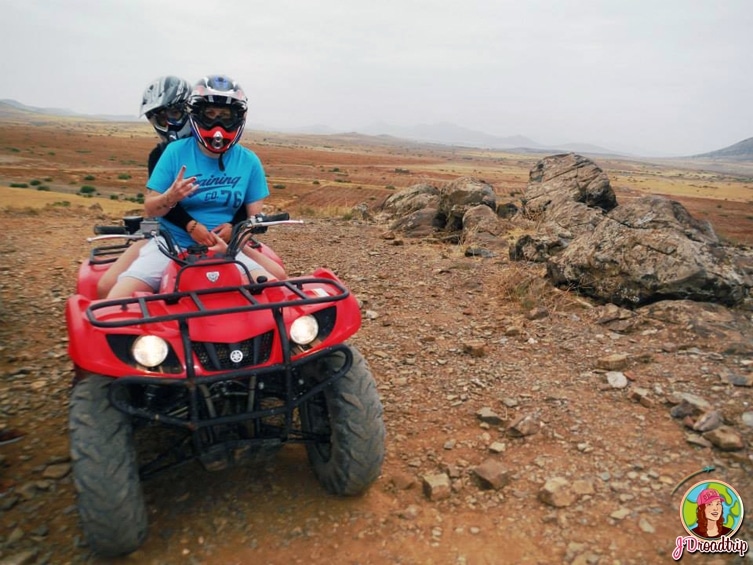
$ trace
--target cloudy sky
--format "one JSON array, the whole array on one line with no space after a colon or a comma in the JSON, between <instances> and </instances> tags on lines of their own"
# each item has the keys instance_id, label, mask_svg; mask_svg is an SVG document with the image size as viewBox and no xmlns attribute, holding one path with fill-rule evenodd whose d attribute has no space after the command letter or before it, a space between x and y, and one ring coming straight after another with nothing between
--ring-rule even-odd
<instances>
[{"instance_id":1,"label":"cloudy sky","mask_svg":"<svg viewBox=\"0 0 753 565\"><path fill-rule=\"evenodd\" d=\"M749 0L414 0L225 0L221 2L190 0L2 0L3 26L0 36L0 99L10 98L31 106L64 108L84 113L137 115L142 90L156 77L170 73L194 81L207 74L222 73L235 78L245 88L250 101L249 127L298 127L323 124L338 130L356 130L378 122L402 126L446 122L500 136L524 135L542 144L581 142L642 154L687 155L721 148L753 136L753 2Z\"/></svg>"}]
</instances>

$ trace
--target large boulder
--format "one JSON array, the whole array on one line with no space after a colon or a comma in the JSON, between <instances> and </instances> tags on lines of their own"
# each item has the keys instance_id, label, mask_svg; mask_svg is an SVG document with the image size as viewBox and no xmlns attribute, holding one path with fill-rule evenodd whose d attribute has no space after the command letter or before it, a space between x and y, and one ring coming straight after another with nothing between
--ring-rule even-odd
<instances>
[{"instance_id":1,"label":"large boulder","mask_svg":"<svg viewBox=\"0 0 753 565\"><path fill-rule=\"evenodd\" d=\"M594 229L575 238L564 251L550 258L547 264L547 275L555 285L576 289L589 296L619 305L633 307L665 299L682 299L716 302L727 305L738 305L749 297L753 282L751 275L742 268L733 252L721 246L709 223L695 220L680 203L660 196L645 196L615 208Z\"/></svg>"},{"instance_id":2,"label":"large boulder","mask_svg":"<svg viewBox=\"0 0 753 565\"><path fill-rule=\"evenodd\" d=\"M390 230L397 232L402 232L406 237L417 238L433 237L444 226L439 217L439 210L435 207L429 207L420 209L399 217L390 225Z\"/></svg>"},{"instance_id":3,"label":"large boulder","mask_svg":"<svg viewBox=\"0 0 753 565\"><path fill-rule=\"evenodd\" d=\"M529 172L529 182L523 196L524 204L523 209L526 214L544 213L567 200L581 203L593 208L609 211L617 206L617 200L606 173L591 160L577 154L572 153L544 157Z\"/></svg>"},{"instance_id":4,"label":"large boulder","mask_svg":"<svg viewBox=\"0 0 753 565\"><path fill-rule=\"evenodd\" d=\"M385 215L391 218L400 218L422 209L427 208L432 208L437 209L439 206L439 189L432 185L424 183L409 187L390 196L383 202L379 209Z\"/></svg>"},{"instance_id":5,"label":"large boulder","mask_svg":"<svg viewBox=\"0 0 753 565\"><path fill-rule=\"evenodd\" d=\"M496 195L492 187L487 183L471 177L464 177L455 180L443 186L440 190L439 208L444 220L445 229L449 231L458 231L463 229L463 219L468 210L479 205L484 205L496 212Z\"/></svg>"}]
</instances>

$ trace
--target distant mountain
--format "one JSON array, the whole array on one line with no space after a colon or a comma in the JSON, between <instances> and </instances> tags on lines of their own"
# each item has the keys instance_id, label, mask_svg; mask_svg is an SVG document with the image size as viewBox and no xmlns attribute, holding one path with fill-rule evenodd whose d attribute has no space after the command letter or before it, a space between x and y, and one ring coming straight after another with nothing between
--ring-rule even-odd
<instances>
[{"instance_id":1,"label":"distant mountain","mask_svg":"<svg viewBox=\"0 0 753 565\"><path fill-rule=\"evenodd\" d=\"M537 148L543 148L540 144L526 137L520 135L505 137L501 137L470 129L446 122L431 124L421 124L413 126L397 126L380 122L368 125L357 129L360 133L371 135L389 135L395 137L412 140L455 145L501 149L524 147Z\"/></svg>"},{"instance_id":2,"label":"distant mountain","mask_svg":"<svg viewBox=\"0 0 753 565\"><path fill-rule=\"evenodd\" d=\"M38 114L51 116L68 117L75 117L107 121L138 121L138 117L134 115L94 115L78 113L67 109L57 108L44 108L29 106L10 99L2 99L0 102L0 116L4 116L8 117L13 115L17 116L22 115Z\"/></svg>"},{"instance_id":3,"label":"distant mountain","mask_svg":"<svg viewBox=\"0 0 753 565\"><path fill-rule=\"evenodd\" d=\"M693 159L730 160L735 161L753 161L753 137L751 137L727 147L714 151L696 155L689 157Z\"/></svg>"}]
</instances>

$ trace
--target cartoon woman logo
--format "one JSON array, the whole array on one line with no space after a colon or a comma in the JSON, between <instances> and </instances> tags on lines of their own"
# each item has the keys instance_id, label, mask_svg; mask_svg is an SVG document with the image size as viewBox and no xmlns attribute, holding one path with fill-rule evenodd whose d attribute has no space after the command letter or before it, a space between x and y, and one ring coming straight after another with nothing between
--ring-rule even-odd
<instances>
[{"instance_id":1,"label":"cartoon woman logo","mask_svg":"<svg viewBox=\"0 0 753 565\"><path fill-rule=\"evenodd\" d=\"M680 508L681 520L686 531L697 538L704 540L733 536L742 524L744 512L742 500L736 490L728 484L721 481L703 481L696 484L689 489L684 496Z\"/></svg>"}]
</instances>

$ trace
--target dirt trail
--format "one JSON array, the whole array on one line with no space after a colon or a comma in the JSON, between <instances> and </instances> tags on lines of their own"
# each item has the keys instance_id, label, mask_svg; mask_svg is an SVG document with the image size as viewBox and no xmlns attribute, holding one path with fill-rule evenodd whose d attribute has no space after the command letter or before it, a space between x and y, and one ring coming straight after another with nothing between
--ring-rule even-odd
<instances>
[{"instance_id":1,"label":"dirt trail","mask_svg":"<svg viewBox=\"0 0 753 565\"><path fill-rule=\"evenodd\" d=\"M269 463L212 473L190 464L146 483L151 535L141 550L118 563L174 564L319 563L489 564L504 563L667 563L682 529L677 510L684 490L671 494L679 480L707 465L715 465L714 479L728 482L753 506L750 446L753 433L742 421L753 400L752 388L730 385L724 375L751 376L750 354L725 354L725 343L658 320L631 333L617 333L601 323L605 310L542 284L540 267L509 263L506 258L472 259L451 247L381 238L383 227L354 222L311 220L302 226L281 228L262 236L286 261L290 274L305 273L320 265L334 269L363 303L364 325L353 341L371 364L385 408L387 455L382 476L364 497L341 499L327 495L314 479L301 447L288 446ZM23 440L0 448L4 492L0 498L0 563L102 563L83 545L68 466L67 399L71 373L66 353L64 302L74 287L77 267L90 248L85 240L98 216L80 210L37 214L0 213L3 235L0 251L0 423L25 431ZM731 452L692 445L685 439L689 431L670 414L672 392L693 393L716 405L745 441L746 448ZM552 477L567 478L574 494L569 504L556 507L539 500L540 488ZM507 483L501 489L483 488L472 470L489 458L504 468ZM608 385L603 358L626 354L629 385L623 389ZM449 497L431 501L422 488L423 476L445 472L453 479ZM524 415L533 423L532 434L515 438L508 426ZM476 415L484 407L501 416L500 423L483 423ZM631 394L638 387L648 390L650 402L638 403ZM750 520L737 535L752 540Z\"/></svg>"}]
</instances>

